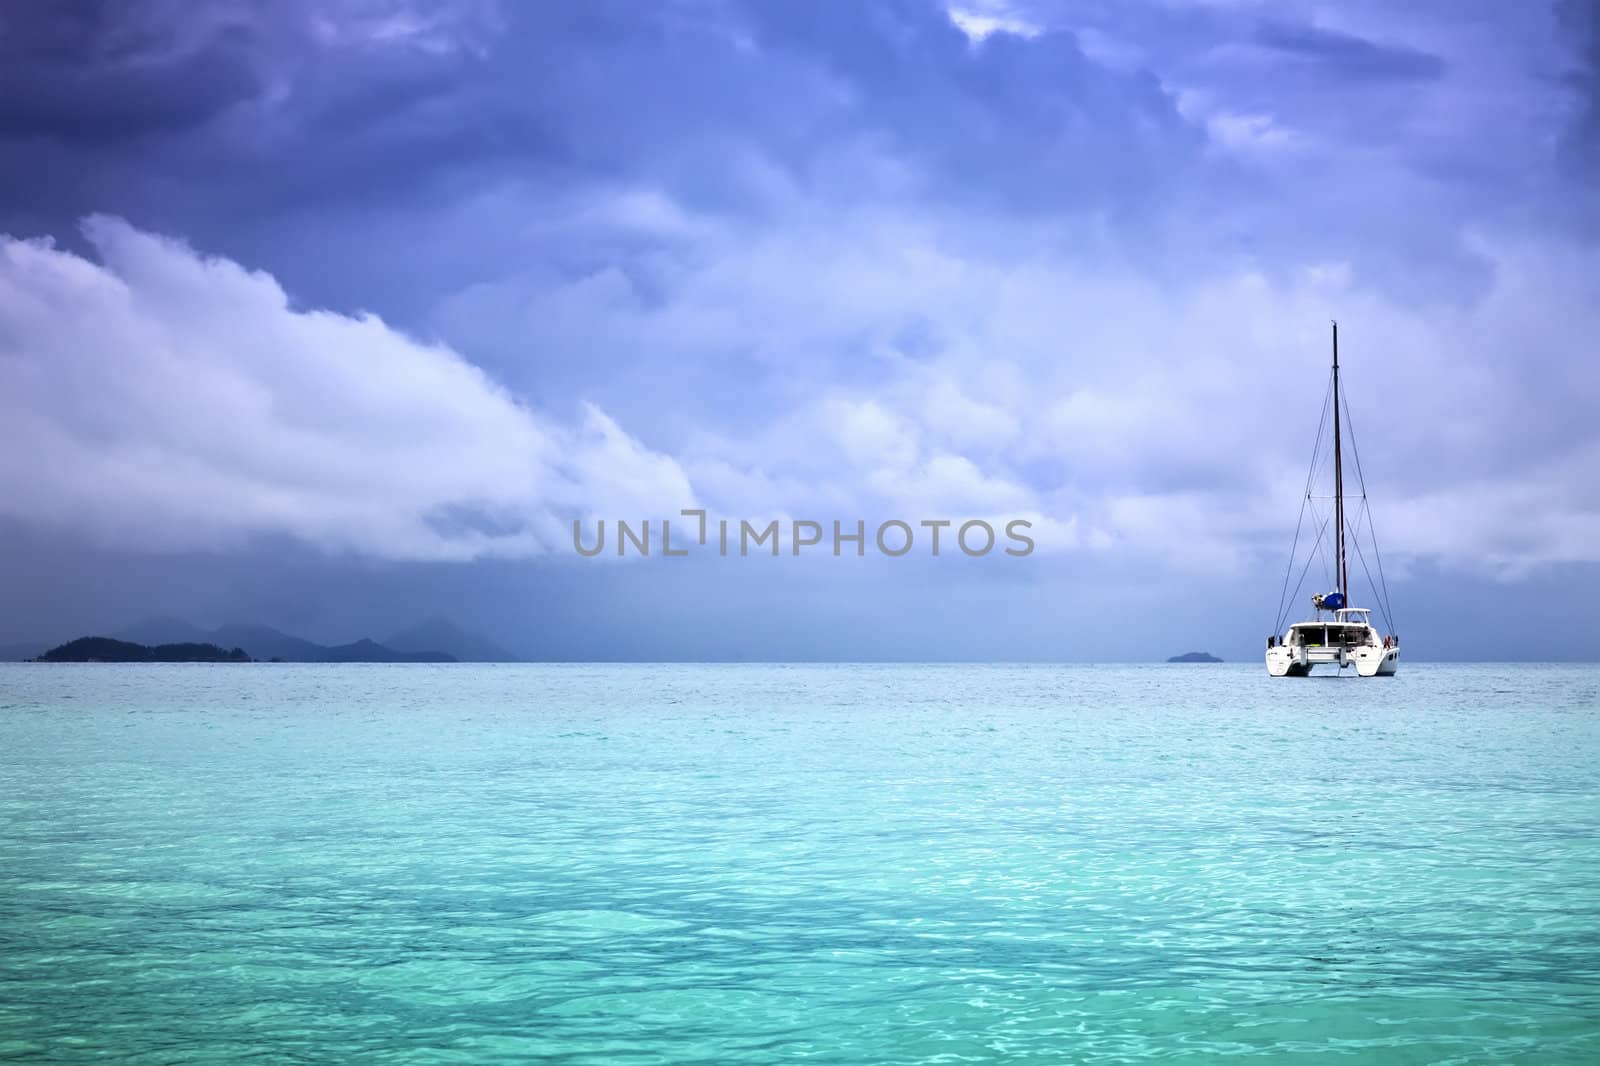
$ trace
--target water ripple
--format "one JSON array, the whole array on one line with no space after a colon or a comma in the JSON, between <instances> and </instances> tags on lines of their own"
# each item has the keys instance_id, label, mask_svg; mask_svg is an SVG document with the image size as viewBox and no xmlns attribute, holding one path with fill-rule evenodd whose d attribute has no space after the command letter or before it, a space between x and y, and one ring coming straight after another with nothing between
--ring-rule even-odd
<instances>
[{"instance_id":1,"label":"water ripple","mask_svg":"<svg viewBox=\"0 0 1600 1066\"><path fill-rule=\"evenodd\" d=\"M22 665L0 670L0 1060L133 1062L977 1063L994 1061L1116 1063L1213 1059L1572 1063L1600 1061L1600 713L1596 667L1414 666L1388 685L1272 683L1255 668L642 666L114 667Z\"/></svg>"}]
</instances>

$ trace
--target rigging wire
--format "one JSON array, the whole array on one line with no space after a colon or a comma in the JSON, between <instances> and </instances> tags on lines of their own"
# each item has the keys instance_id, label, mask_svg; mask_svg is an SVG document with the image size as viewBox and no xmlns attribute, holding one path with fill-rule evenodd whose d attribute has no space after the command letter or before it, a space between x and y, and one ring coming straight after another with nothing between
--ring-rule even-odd
<instances>
[{"instance_id":1,"label":"rigging wire","mask_svg":"<svg viewBox=\"0 0 1600 1066\"><path fill-rule=\"evenodd\" d=\"M1385 601L1379 597L1378 590L1374 585L1372 577L1372 570L1366 564L1357 533L1359 526L1360 516L1358 515L1355 528L1351 529L1352 541L1354 546L1378 608L1383 617L1386 628L1393 633L1392 618L1385 605ZM1370 509L1364 496L1362 513L1368 518L1370 528Z\"/></svg>"},{"instance_id":2,"label":"rigging wire","mask_svg":"<svg viewBox=\"0 0 1600 1066\"><path fill-rule=\"evenodd\" d=\"M1395 631L1394 618L1383 570L1373 521L1353 427L1347 396L1342 397L1345 422L1349 427L1349 435L1361 490L1363 503L1363 511L1367 520L1369 535L1374 548L1375 561L1378 569L1379 583L1382 588L1382 603L1385 622L1391 633ZM1374 598L1378 598L1378 590L1373 588ZM1368 569L1367 576L1371 586L1371 573ZM1363 568L1366 569L1365 558L1361 556ZM1356 540L1359 558L1359 536Z\"/></svg>"},{"instance_id":3,"label":"rigging wire","mask_svg":"<svg viewBox=\"0 0 1600 1066\"><path fill-rule=\"evenodd\" d=\"M1317 552L1316 558L1321 564L1323 572L1325 587L1334 581L1330 567L1327 548L1333 548L1333 541L1331 536L1325 549L1319 541L1313 550ZM1313 502L1312 507L1313 516L1325 527L1332 522L1334 515L1333 509L1329 511L1324 518Z\"/></svg>"},{"instance_id":4,"label":"rigging wire","mask_svg":"<svg viewBox=\"0 0 1600 1066\"><path fill-rule=\"evenodd\" d=\"M1316 474L1318 457L1321 450L1322 437L1332 396L1331 378L1325 396L1304 492L1291 551L1280 596L1280 602L1274 628L1274 633L1280 632L1285 616L1285 607L1287 600L1288 580L1292 572L1306 508L1311 498L1310 489ZM1300 590L1297 583L1295 594ZM1321 539L1319 530L1318 544ZM1303 582L1304 570L1301 578Z\"/></svg>"},{"instance_id":5,"label":"rigging wire","mask_svg":"<svg viewBox=\"0 0 1600 1066\"><path fill-rule=\"evenodd\" d=\"M1331 514L1328 519L1324 519L1318 531L1317 541L1307 559L1299 580L1297 581L1294 592L1290 598L1291 603L1294 596L1298 596L1311 562L1318 557L1317 549L1320 545L1330 519ZM1287 620L1286 612L1280 619L1279 629L1281 630L1283 622ZM1326 569L1326 562L1324 556L1324 566Z\"/></svg>"}]
</instances>

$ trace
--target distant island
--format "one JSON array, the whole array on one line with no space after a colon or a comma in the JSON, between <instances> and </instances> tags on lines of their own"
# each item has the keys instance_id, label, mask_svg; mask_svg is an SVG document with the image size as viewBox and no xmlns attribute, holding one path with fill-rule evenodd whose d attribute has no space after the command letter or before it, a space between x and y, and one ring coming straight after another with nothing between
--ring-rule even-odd
<instances>
[{"instance_id":1,"label":"distant island","mask_svg":"<svg viewBox=\"0 0 1600 1066\"><path fill-rule=\"evenodd\" d=\"M401 650L364 638L349 644L326 646L290 636L263 626L232 625L217 628L208 634L189 628L163 627L148 635L124 632L116 638L95 636L76 639L36 656L15 656L37 662L236 662L369 663L454 663L460 661L456 655L435 650Z\"/></svg>"},{"instance_id":2,"label":"distant island","mask_svg":"<svg viewBox=\"0 0 1600 1066\"><path fill-rule=\"evenodd\" d=\"M365 638L352 644L328 648L317 646L317 657L269 656L265 660L255 659L241 647L225 648L215 643L186 641L150 645L104 637L83 637L51 649L33 660L37 662L219 662L288 661L338 663L453 663L458 661L454 656L437 652L398 652Z\"/></svg>"},{"instance_id":3,"label":"distant island","mask_svg":"<svg viewBox=\"0 0 1600 1066\"><path fill-rule=\"evenodd\" d=\"M151 646L103 637L83 637L51 649L37 658L39 662L166 663L192 662L247 663L253 660L240 648L226 649L211 643L173 643Z\"/></svg>"},{"instance_id":4,"label":"distant island","mask_svg":"<svg viewBox=\"0 0 1600 1066\"><path fill-rule=\"evenodd\" d=\"M110 630L108 637L91 638L147 647L152 650L167 645L210 645L222 650L240 649L248 659L257 662L339 663L401 663L522 662L524 657L481 635L436 617L378 640L365 638L342 644L323 645L258 623L234 622L207 628L173 617L154 617ZM0 645L0 662L35 661L86 661L90 656L99 661L237 661L230 658L213 659L210 652L188 650L147 658L135 652L110 649L80 650L78 641L42 652L67 634L58 634L52 638Z\"/></svg>"},{"instance_id":5,"label":"distant island","mask_svg":"<svg viewBox=\"0 0 1600 1066\"><path fill-rule=\"evenodd\" d=\"M482 637L437 619L394 634L381 642L365 638L345 644L325 645L260 624L235 622L207 629L173 618L151 618L115 632L117 638L147 644L186 642L206 642L228 647L241 647L256 661L318 663L434 663L509 661L516 657Z\"/></svg>"},{"instance_id":6,"label":"distant island","mask_svg":"<svg viewBox=\"0 0 1600 1066\"><path fill-rule=\"evenodd\" d=\"M1220 663L1224 661L1206 652L1194 651L1170 657L1165 661L1169 663Z\"/></svg>"}]
</instances>

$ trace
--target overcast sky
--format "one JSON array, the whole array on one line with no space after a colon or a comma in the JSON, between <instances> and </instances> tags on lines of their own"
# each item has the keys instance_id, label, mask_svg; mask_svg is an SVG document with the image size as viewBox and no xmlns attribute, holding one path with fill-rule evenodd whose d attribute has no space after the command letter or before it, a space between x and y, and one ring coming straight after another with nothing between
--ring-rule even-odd
<instances>
[{"instance_id":1,"label":"overcast sky","mask_svg":"<svg viewBox=\"0 0 1600 1066\"><path fill-rule=\"evenodd\" d=\"M1586 605L1600 594L1600 10L1594 2L1133 0L1048 3L582 2L107 3L8 5L0 22L0 642L62 639L159 615L274 624L320 640L354 640L442 615L536 658L1149 659L1198 648L1252 658L1273 624L1326 381L1329 320L1338 318L1351 413L1398 627L1415 658L1594 657L1600 631ZM587 560L571 551L571 520L670 518L686 507L749 520L1028 519L1037 546L1032 556L849 558Z\"/></svg>"}]
</instances>

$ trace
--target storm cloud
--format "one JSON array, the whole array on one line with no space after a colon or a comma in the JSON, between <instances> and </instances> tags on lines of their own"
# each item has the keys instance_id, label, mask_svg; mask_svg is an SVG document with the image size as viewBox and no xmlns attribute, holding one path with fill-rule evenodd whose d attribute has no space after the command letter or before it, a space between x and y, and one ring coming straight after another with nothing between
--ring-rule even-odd
<instances>
[{"instance_id":1,"label":"storm cloud","mask_svg":"<svg viewBox=\"0 0 1600 1066\"><path fill-rule=\"evenodd\" d=\"M355 0L343 4L77 5L0 16L0 319L1 511L23 527L142 553L209 551L270 568L277 537L334 558L553 568L572 515L651 516L694 505L750 519L1025 515L1038 523L1041 568L1072 566L1077 595L1114 604L1116 582L1249 583L1275 598L1326 369L1328 320L1340 320L1353 414L1379 534L1413 600L1456 579L1532 585L1600 563L1600 375L1590 354L1599 328L1593 5L1089 3L674 3L555 5ZM1155 610L1125 596L1129 634ZM609 574L594 596L623 596Z\"/></svg>"}]
</instances>

